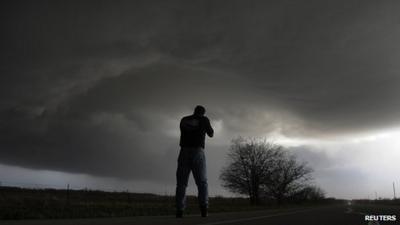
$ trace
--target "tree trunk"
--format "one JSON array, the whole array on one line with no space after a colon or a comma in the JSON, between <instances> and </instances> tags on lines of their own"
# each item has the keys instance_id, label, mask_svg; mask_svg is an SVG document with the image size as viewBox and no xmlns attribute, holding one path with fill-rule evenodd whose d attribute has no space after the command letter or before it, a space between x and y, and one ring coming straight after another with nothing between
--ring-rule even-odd
<instances>
[{"instance_id":1,"label":"tree trunk","mask_svg":"<svg viewBox=\"0 0 400 225\"><path fill-rule=\"evenodd\" d=\"M259 195L258 192L254 192L256 193L252 193L250 196L250 201L251 205L259 205L260 201Z\"/></svg>"},{"instance_id":2,"label":"tree trunk","mask_svg":"<svg viewBox=\"0 0 400 225\"><path fill-rule=\"evenodd\" d=\"M277 201L278 206L281 206L283 202L283 195L279 194L276 199Z\"/></svg>"}]
</instances>

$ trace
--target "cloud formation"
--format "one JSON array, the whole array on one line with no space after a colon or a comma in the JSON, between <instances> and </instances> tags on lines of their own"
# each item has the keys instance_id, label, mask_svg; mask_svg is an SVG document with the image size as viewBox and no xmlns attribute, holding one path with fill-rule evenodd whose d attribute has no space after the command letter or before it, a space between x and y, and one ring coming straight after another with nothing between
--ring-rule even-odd
<instances>
[{"instance_id":1,"label":"cloud formation","mask_svg":"<svg viewBox=\"0 0 400 225\"><path fill-rule=\"evenodd\" d=\"M232 1L228 4L222 1L121 1L111 2L105 1L65 2L43 1L35 2L3 1L0 8L2 19L0 98L0 163L35 168L141 180L160 180L173 178L178 142L178 122L181 117L191 112L194 105L204 103L215 126L219 127L215 140L210 141L210 146L219 149L226 149L230 139L239 135L250 136L264 136L279 134L289 138L303 138L326 139L395 127L399 125L400 106L396 97L400 94L397 58L400 52L397 43L400 37L398 9L400 5L396 3L368 1L311 1L307 2L279 1ZM210 153L219 155L211 173L218 174L218 165L223 164L223 153Z\"/></svg>"}]
</instances>

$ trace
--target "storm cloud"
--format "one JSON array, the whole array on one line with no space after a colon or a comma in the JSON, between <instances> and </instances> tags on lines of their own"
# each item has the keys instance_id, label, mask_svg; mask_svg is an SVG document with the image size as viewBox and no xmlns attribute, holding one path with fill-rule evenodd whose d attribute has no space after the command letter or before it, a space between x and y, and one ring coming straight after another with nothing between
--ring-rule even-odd
<instances>
[{"instance_id":1,"label":"storm cloud","mask_svg":"<svg viewBox=\"0 0 400 225\"><path fill-rule=\"evenodd\" d=\"M216 130L216 137L209 141L211 176L217 177L231 139L238 136L282 136L289 139L306 139L329 140L394 128L400 126L400 105L397 97L400 93L399 59L400 19L398 14L400 3L367 1L153 1L1 1L1 15L0 138L0 163L34 169L43 169L144 181L158 181L171 180L174 176L179 136L178 124L181 117L191 113L195 105L204 104ZM312 151L307 160L317 162L321 156ZM334 163L340 159L328 159Z\"/></svg>"}]
</instances>

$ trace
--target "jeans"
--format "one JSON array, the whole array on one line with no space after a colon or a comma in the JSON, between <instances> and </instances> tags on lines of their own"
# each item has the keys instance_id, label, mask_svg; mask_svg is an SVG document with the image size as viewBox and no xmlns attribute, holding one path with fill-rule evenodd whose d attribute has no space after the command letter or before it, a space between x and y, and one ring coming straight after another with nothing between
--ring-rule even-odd
<instances>
[{"instance_id":1,"label":"jeans","mask_svg":"<svg viewBox=\"0 0 400 225\"><path fill-rule=\"evenodd\" d=\"M188 183L190 172L192 172L198 189L198 199L200 207L208 207L208 188L206 172L206 161L204 151L204 149L200 147L182 147L179 154L178 161L178 167L176 173L177 184L176 191L176 206L178 210L184 210L186 206L186 188Z\"/></svg>"}]
</instances>

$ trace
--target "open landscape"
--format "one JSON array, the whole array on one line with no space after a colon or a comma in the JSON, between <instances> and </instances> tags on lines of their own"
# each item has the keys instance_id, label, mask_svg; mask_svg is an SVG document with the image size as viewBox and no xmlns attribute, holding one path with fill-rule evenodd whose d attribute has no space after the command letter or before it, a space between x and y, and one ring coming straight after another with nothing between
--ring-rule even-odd
<instances>
[{"instance_id":1,"label":"open landscape","mask_svg":"<svg viewBox=\"0 0 400 225\"><path fill-rule=\"evenodd\" d=\"M0 187L0 225L90 225L94 224L103 225L135 225L150 224L154 225L185 224L211 225L224 224L246 224L255 225L304 224L308 225L317 224L331 225L342 224L371 224L364 220L365 215L394 215L399 216L400 208L400 200L383 199L379 200L340 200L331 198L302 202L287 202L281 205L271 202L265 201L256 206L250 204L249 199L239 197L235 198L215 197L210 198L210 214L208 218L200 218L195 196L188 196L188 208L183 219L176 219L174 215L174 196L166 196L142 193L118 192L108 192L92 190L31 189L12 187ZM396 221L380 222L380 224L400 224L398 220Z\"/></svg>"},{"instance_id":2,"label":"open landscape","mask_svg":"<svg viewBox=\"0 0 400 225\"><path fill-rule=\"evenodd\" d=\"M241 207L235 209L244 211L210 213L209 217L205 218L200 217L198 213L188 215L181 219L176 219L173 215L155 216L138 216L134 217L130 216L101 218L84 218L44 219L10 220L0 220L0 224L5 225L94 225L144 225L148 224L157 225L232 225L238 224L255 225L285 225L289 224L308 225L335 225L339 224L360 225L383 224L400 224L399 221L375 222L365 221L365 216L376 213L390 215L397 215L400 209L400 205L383 205L379 203L369 204L363 204L340 201L333 204L303 205L275 208L245 208ZM235 210L233 207L229 209Z\"/></svg>"},{"instance_id":3,"label":"open landscape","mask_svg":"<svg viewBox=\"0 0 400 225\"><path fill-rule=\"evenodd\" d=\"M33 189L10 187L0 187L0 219L7 220L34 219L86 218L101 217L121 217L144 216L174 215L175 211L175 203L174 196L166 196L151 194L123 192L109 192L90 190L67 190L45 189ZM277 208L276 204L272 202L265 202L257 206L250 205L248 199L239 197L235 198L213 197L210 200L210 213L249 211L271 209ZM307 206L342 203L344 200L325 199L320 201L297 203L290 203L280 206L280 208L290 208L302 206ZM185 214L199 214L198 205L196 197L192 196L188 196L188 207Z\"/></svg>"}]
</instances>

